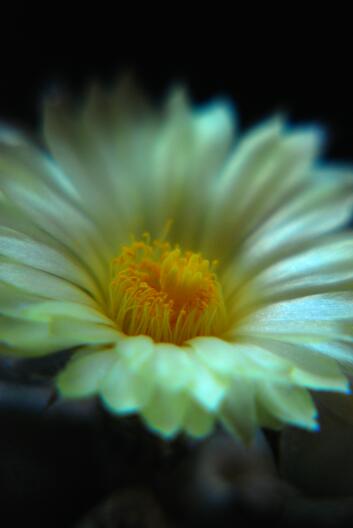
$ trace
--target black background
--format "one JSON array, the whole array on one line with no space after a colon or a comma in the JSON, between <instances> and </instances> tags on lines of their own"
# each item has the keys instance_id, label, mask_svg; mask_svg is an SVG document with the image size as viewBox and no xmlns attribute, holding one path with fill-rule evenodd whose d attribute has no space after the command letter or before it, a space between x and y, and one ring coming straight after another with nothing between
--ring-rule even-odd
<instances>
[{"instance_id":1,"label":"black background","mask_svg":"<svg viewBox=\"0 0 353 528\"><path fill-rule=\"evenodd\" d=\"M35 128L39 128L41 101L44 96L59 87L79 96L92 78L108 82L127 71L132 71L152 96L159 98L173 82L184 82L188 87L195 102L203 102L217 95L229 97L236 105L242 129L278 111L284 111L292 123L313 123L323 125L327 133L327 156L344 161L353 159L352 139L353 133L353 100L352 51L350 28L345 28L345 21L349 22L348 13L329 10L324 21L320 13L310 17L307 11L292 13L269 17L250 4L253 16L244 17L240 12L217 11L207 13L211 20L205 21L203 12L190 21L188 12L179 11L179 19L171 6L170 13L150 13L146 15L133 5L134 15L125 15L97 9L97 20L92 22L83 9L81 18L73 20L70 13L61 13L57 5L52 7L52 14L42 19L43 13L29 18L20 9L16 16L8 20L4 17L0 39L1 51L0 118L8 122Z\"/></svg>"}]
</instances>

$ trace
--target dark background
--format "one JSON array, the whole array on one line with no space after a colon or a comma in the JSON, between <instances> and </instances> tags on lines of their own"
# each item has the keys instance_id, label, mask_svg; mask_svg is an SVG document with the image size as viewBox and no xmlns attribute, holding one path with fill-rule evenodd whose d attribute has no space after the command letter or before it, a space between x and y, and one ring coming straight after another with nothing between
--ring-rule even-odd
<instances>
[{"instance_id":1,"label":"dark background","mask_svg":"<svg viewBox=\"0 0 353 528\"><path fill-rule=\"evenodd\" d=\"M153 97L160 97L174 81L181 81L187 85L195 101L206 101L217 94L230 97L236 105L242 129L277 111L284 111L293 123L321 123L328 133L327 155L346 161L352 159L353 109L353 90L351 30L344 25L350 20L347 13L328 10L325 21L317 12L313 17L308 11L289 12L285 18L269 17L250 4L251 16L243 17L242 12L211 11L207 13L211 20L205 24L203 12L193 21L189 19L190 12L180 12L182 23L172 7L160 20L151 16L145 20L141 10L132 4L136 17L97 10L97 20L87 19L85 10L80 19L71 19L71 13L61 13L57 5L43 22L39 13L36 23L19 9L19 13L9 20L3 19L0 41L1 57L0 116L7 121L38 128L42 96L60 87L79 96L92 78L108 82L127 71L133 71Z\"/></svg>"},{"instance_id":2,"label":"dark background","mask_svg":"<svg viewBox=\"0 0 353 528\"><path fill-rule=\"evenodd\" d=\"M200 16L197 24L187 30L183 23L175 26L174 12L176 6L171 5L161 24L163 31L161 35L146 23L143 34L133 18L117 17L110 28L98 21L87 26L84 9L81 18L68 29L69 12L62 18L58 17L60 6L53 5L46 21L41 22L39 17L36 25L21 12L9 19L3 18L0 36L0 121L39 131L41 101L46 94L60 86L78 97L93 77L108 83L121 73L133 71L153 97L159 98L174 81L185 81L195 102L203 102L217 95L226 96L233 100L239 113L241 130L278 111L285 111L291 123L309 123L322 124L328 134L326 158L348 162L353 160L353 88L350 37L343 25L343 12L338 23L330 20L323 27L318 17L309 21L305 29L294 23L293 29L288 26L289 15L278 25L275 32L265 23L258 30L252 18L244 20L238 14L230 28L223 25L229 14L223 12L220 19L205 27ZM137 443L136 434L123 431L111 433L102 423L102 417L95 414L94 423L68 409L45 412L49 392L45 388L37 390L34 383L21 391L10 389L0 400L0 497L3 526L21 526L24 517L28 526L69 526L123 483L150 485L144 471L153 471L165 463L173 471L175 461L160 461L159 448L146 436L141 436L149 447L132 482L129 465L141 454L141 445ZM157 478L155 492L166 483ZM261 15L254 9L254 19L261 23ZM144 17L135 6L140 20ZM106 12L107 20L114 15ZM240 37L239 29L246 29Z\"/></svg>"}]
</instances>

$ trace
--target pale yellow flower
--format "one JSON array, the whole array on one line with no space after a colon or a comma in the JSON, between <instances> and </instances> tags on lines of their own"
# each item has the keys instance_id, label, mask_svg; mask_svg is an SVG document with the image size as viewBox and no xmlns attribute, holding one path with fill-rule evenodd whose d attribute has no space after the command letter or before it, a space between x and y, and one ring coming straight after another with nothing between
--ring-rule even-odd
<instances>
[{"instance_id":1,"label":"pale yellow flower","mask_svg":"<svg viewBox=\"0 0 353 528\"><path fill-rule=\"evenodd\" d=\"M353 201L353 178L350 170L317 164L322 135L317 128L288 128L278 116L240 136L234 130L234 117L230 106L223 101L192 109L183 90L173 90L162 108L154 109L131 83L121 83L108 93L93 87L81 108L74 109L58 98L45 105L43 132L49 155L20 133L6 128L1 132L0 159L0 336L7 353L20 356L39 356L70 348L76 351L56 380L61 395L71 398L100 395L107 408L120 415L138 413L150 428L169 438L182 430L195 437L208 434L218 419L243 439L250 439L258 425L274 427L287 423L311 429L317 427L317 415L309 390L348 391L348 383L338 364L352 362L353 320L353 237L342 228L350 218Z\"/></svg>"}]
</instances>

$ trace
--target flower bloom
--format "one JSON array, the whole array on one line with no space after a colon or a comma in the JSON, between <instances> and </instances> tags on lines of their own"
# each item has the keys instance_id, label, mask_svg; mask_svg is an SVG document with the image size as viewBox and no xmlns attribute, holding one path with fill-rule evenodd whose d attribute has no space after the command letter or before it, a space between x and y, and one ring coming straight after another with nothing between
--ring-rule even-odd
<instances>
[{"instance_id":1,"label":"flower bloom","mask_svg":"<svg viewBox=\"0 0 353 528\"><path fill-rule=\"evenodd\" d=\"M151 429L168 438L182 431L196 437L209 433L217 419L241 438L250 440L257 426L280 427L284 422L314 430L317 426L317 413L309 391L316 390L348 392L348 383L339 365L352 361L353 317L353 236L344 226L350 219L353 201L353 175L346 169L316 164L323 136L317 128L288 129L279 116L237 137L231 105L221 100L200 108L191 108L183 89L172 90L163 106L155 109L131 83L123 82L107 93L93 86L82 106L76 109L60 98L46 102L42 130L49 155L19 132L4 127L0 134L0 339L7 354L30 357L49 354L64 349L74 349L72 357L56 379L59 392L69 399L99 394L109 410L120 415L138 413Z\"/></svg>"}]
</instances>

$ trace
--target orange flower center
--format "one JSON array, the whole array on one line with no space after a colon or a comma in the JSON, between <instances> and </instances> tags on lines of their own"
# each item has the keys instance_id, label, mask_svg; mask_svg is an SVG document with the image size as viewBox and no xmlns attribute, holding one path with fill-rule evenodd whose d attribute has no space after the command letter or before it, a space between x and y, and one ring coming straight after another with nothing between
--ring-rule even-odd
<instances>
[{"instance_id":1,"label":"orange flower center","mask_svg":"<svg viewBox=\"0 0 353 528\"><path fill-rule=\"evenodd\" d=\"M221 288L214 270L217 262L210 263L199 254L188 251L183 252L179 247L172 248L168 242L157 240L151 241L147 233L142 241L137 241L128 246L123 247L120 255L113 260L112 277L110 285L110 297L111 315L121 330L128 335L148 335L158 342L169 342L180 344L196 336L218 335L224 326L225 310Z\"/></svg>"}]
</instances>

